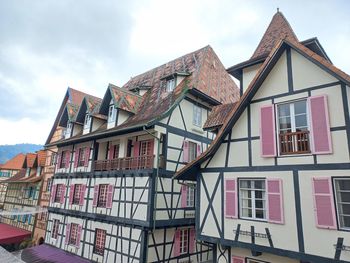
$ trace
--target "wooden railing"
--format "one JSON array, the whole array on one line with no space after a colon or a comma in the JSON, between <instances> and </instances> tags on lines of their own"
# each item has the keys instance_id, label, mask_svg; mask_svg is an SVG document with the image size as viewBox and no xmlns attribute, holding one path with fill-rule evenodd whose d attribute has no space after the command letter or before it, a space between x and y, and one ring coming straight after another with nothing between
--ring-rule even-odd
<instances>
[{"instance_id":1,"label":"wooden railing","mask_svg":"<svg viewBox=\"0 0 350 263\"><path fill-rule=\"evenodd\" d=\"M55 168L55 166L45 166L44 169L44 173L47 174L54 174Z\"/></svg>"},{"instance_id":2,"label":"wooden railing","mask_svg":"<svg viewBox=\"0 0 350 263\"><path fill-rule=\"evenodd\" d=\"M146 169L153 168L154 166L154 157L153 155L149 156L144 155L146 156L131 157L119 158L111 160L99 160L95 161L95 166L94 170L97 171L101 171L120 170L141 169Z\"/></svg>"},{"instance_id":3,"label":"wooden railing","mask_svg":"<svg viewBox=\"0 0 350 263\"><path fill-rule=\"evenodd\" d=\"M280 149L280 153L281 155L294 154L306 153L310 153L310 142L309 131L297 131L299 132L282 133L279 135Z\"/></svg>"}]
</instances>

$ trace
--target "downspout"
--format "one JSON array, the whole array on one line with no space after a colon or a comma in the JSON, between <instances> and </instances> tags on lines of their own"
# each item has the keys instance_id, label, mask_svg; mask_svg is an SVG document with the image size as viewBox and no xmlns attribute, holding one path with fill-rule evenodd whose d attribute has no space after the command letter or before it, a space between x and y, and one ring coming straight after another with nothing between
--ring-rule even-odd
<instances>
[{"instance_id":1,"label":"downspout","mask_svg":"<svg viewBox=\"0 0 350 263\"><path fill-rule=\"evenodd\" d=\"M151 133L143 126L143 130L147 132L150 135L155 138L158 142L156 161L156 173L155 188L154 201L153 218L153 228L152 232L154 233L155 229L156 219L156 215L157 199L158 187L159 169L159 162L160 144L160 138Z\"/></svg>"}]
</instances>

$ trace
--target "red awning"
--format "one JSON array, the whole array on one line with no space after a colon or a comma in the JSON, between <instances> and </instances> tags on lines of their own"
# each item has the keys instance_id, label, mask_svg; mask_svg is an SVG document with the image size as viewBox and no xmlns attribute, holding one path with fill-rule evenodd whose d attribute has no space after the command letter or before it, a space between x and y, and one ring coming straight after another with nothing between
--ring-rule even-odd
<instances>
[{"instance_id":1,"label":"red awning","mask_svg":"<svg viewBox=\"0 0 350 263\"><path fill-rule=\"evenodd\" d=\"M31 232L6 224L2 223L0 223L0 245L5 244L19 243L20 242L27 238L31 237Z\"/></svg>"}]
</instances>

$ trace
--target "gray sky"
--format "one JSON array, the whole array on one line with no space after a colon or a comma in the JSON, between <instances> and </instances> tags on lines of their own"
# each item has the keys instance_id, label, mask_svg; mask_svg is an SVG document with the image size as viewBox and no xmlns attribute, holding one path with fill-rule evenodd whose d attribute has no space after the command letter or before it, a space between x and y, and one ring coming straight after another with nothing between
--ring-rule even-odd
<instances>
[{"instance_id":1,"label":"gray sky","mask_svg":"<svg viewBox=\"0 0 350 263\"><path fill-rule=\"evenodd\" d=\"M44 143L51 128L63 97L68 86L97 96L102 97L109 82L121 86L131 77L164 63L177 57L210 44L227 68L248 59L254 51L277 8L283 12L300 40L317 36L333 63L345 72L350 73L350 18L348 14L350 7L350 1L295 1L189 0L166 1L162 0L135 1L45 0L1 0L0 5L0 144L29 143Z\"/></svg>"}]
</instances>

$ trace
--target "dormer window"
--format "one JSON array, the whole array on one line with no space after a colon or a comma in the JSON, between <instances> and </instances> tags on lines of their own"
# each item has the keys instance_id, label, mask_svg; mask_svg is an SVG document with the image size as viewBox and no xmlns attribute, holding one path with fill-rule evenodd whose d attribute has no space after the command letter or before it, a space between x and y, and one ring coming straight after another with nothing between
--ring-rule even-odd
<instances>
[{"instance_id":1,"label":"dormer window","mask_svg":"<svg viewBox=\"0 0 350 263\"><path fill-rule=\"evenodd\" d=\"M25 177L29 177L30 173L30 168L27 168L26 171Z\"/></svg>"},{"instance_id":2,"label":"dormer window","mask_svg":"<svg viewBox=\"0 0 350 263\"><path fill-rule=\"evenodd\" d=\"M107 129L112 128L114 127L116 123L117 113L117 109L114 105L113 101L111 100L109 108L108 117Z\"/></svg>"},{"instance_id":3,"label":"dormer window","mask_svg":"<svg viewBox=\"0 0 350 263\"><path fill-rule=\"evenodd\" d=\"M193 124L200 127L202 126L202 108L196 105L193 105Z\"/></svg>"},{"instance_id":4,"label":"dormer window","mask_svg":"<svg viewBox=\"0 0 350 263\"><path fill-rule=\"evenodd\" d=\"M87 112L86 114L84 124L84 129L83 134L89 133L90 131L91 121L91 117Z\"/></svg>"},{"instance_id":5,"label":"dormer window","mask_svg":"<svg viewBox=\"0 0 350 263\"><path fill-rule=\"evenodd\" d=\"M70 138L72 130L72 124L69 120L67 123L67 127L65 131L65 139L66 139Z\"/></svg>"},{"instance_id":6,"label":"dormer window","mask_svg":"<svg viewBox=\"0 0 350 263\"><path fill-rule=\"evenodd\" d=\"M170 78L172 79L168 79L166 84L166 88L167 92L172 92L174 89L176 85L176 81L175 78Z\"/></svg>"}]
</instances>

